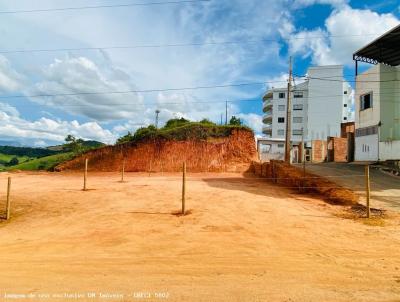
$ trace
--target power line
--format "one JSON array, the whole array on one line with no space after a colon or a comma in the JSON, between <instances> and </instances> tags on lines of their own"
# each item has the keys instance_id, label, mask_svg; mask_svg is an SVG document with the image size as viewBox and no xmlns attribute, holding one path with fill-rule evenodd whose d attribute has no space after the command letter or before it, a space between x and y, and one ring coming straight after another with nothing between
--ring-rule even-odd
<instances>
[{"instance_id":1,"label":"power line","mask_svg":"<svg viewBox=\"0 0 400 302\"><path fill-rule=\"evenodd\" d=\"M312 77L304 75L303 76L297 75L296 76L296 77L308 79L311 79L324 81L337 82L348 83L346 82L359 83L375 83L394 82L399 82L400 80L396 79L390 80L348 80L330 79L327 77Z\"/></svg>"},{"instance_id":2,"label":"power line","mask_svg":"<svg viewBox=\"0 0 400 302\"><path fill-rule=\"evenodd\" d=\"M216 103L220 103L247 102L263 102L262 98L258 99L242 99L226 101L227 100L214 100L210 101L200 100L191 101L175 102L155 102L142 104L138 103L116 103L112 102L91 104L90 105L78 104L60 104L61 106L66 107L72 106L73 107L89 107L97 105L100 106L110 106L108 105L125 106L123 105L130 106L135 105L135 106L158 105L158 106L171 105L199 104ZM0 98L26 98L47 97L51 97L64 96L67 94L46 94L47 95L15 96L0 96ZM327 95L324 94L322 95L304 96L296 100L300 100L316 98L330 98L347 96L343 94L337 94ZM389 96L396 96L400 95L400 89L382 88L380 90L389 90L393 92L381 92L380 95ZM92 94L107 94L113 92L105 92L107 93L99 92L95 92ZM383 100L383 102L394 103L399 103L394 101L387 101ZM366 89L372 88L374 87L363 87ZM72 95L81 95L77 93ZM131 93L129 92L122 92L125 93ZM286 89L285 87L281 89Z\"/></svg>"},{"instance_id":3,"label":"power line","mask_svg":"<svg viewBox=\"0 0 400 302\"><path fill-rule=\"evenodd\" d=\"M48 94L26 95L20 95L0 96L0 99L9 98L23 98L46 97L70 96L85 95L91 95L114 94L118 94L141 93L160 92L189 90L208 89L220 88L235 87L247 86L258 85L263 85L269 83L282 83L287 81L265 81L263 82L254 82L231 84L216 85L206 86L198 86L192 87L174 88L158 89L136 90L117 91L91 92L80 92L66 93Z\"/></svg>"},{"instance_id":4,"label":"power line","mask_svg":"<svg viewBox=\"0 0 400 302\"><path fill-rule=\"evenodd\" d=\"M311 38L316 39L329 37L330 38L341 38L357 36L364 36L369 35L373 36L377 34L368 34L364 35L329 35L325 36L303 37L297 37L274 39L263 39L235 41L204 42L194 43L183 43L161 44L153 44L131 45L108 46L90 47L78 47L56 48L49 48L27 49L18 49L0 50L0 54L27 53L53 52L74 51L87 51L110 50L137 49L144 48L173 48L180 47L203 46L228 45L243 44L253 44L271 42L276 42L296 40L303 40Z\"/></svg>"},{"instance_id":5,"label":"power line","mask_svg":"<svg viewBox=\"0 0 400 302\"><path fill-rule=\"evenodd\" d=\"M48 12L57 11L80 10L97 9L104 8L119 8L123 7L146 6L163 5L178 4L193 3L208 2L212 0L181 0L179 1L154 2L142 3L138 3L116 4L105 5L85 6L72 7L54 8L47 8L41 9L23 10L1 11L0 10L0 14L13 14L25 13Z\"/></svg>"}]
</instances>

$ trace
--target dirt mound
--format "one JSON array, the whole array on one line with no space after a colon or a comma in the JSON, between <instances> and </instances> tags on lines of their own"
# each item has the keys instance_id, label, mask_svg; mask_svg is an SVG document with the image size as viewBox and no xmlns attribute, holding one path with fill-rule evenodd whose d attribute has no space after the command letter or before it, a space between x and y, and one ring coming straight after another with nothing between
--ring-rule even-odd
<instances>
[{"instance_id":1,"label":"dirt mound","mask_svg":"<svg viewBox=\"0 0 400 302\"><path fill-rule=\"evenodd\" d=\"M282 184L291 188L296 189L304 193L310 192L319 194L324 197L324 199L333 204L350 205L357 204L359 198L352 190L342 187L331 181L323 177L308 172L304 174L301 169L280 161L273 161L268 163L254 163L254 171L257 175L268 178L272 181L276 183Z\"/></svg>"},{"instance_id":2,"label":"dirt mound","mask_svg":"<svg viewBox=\"0 0 400 302\"><path fill-rule=\"evenodd\" d=\"M89 170L94 171L120 171L123 160L125 159L125 171L130 172L174 172L181 171L183 162L186 161L188 172L241 172L248 171L251 167L251 162L257 159L257 154L255 143L254 134L250 131L243 129L234 129L229 136L225 137L202 139L174 140L170 140L163 138L156 138L137 143L127 143L113 146L109 146L94 150L88 152L71 160L61 164L56 167L55 171L74 170L83 169L85 157L89 159Z\"/></svg>"}]
</instances>

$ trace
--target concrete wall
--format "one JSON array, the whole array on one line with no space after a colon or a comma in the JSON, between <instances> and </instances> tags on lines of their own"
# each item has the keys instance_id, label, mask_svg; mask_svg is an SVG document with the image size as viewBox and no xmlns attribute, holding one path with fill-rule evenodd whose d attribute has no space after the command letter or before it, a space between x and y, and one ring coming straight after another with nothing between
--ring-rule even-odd
<instances>
[{"instance_id":1,"label":"concrete wall","mask_svg":"<svg viewBox=\"0 0 400 302\"><path fill-rule=\"evenodd\" d=\"M308 87L309 88L308 109L308 120L309 138L312 140L324 140L329 136L339 137L341 133L341 124L343 121L344 86L343 88L343 66L338 65L336 66L325 66L309 68L308 73L310 79ZM324 78L326 79L319 80L316 78Z\"/></svg>"},{"instance_id":2,"label":"concrete wall","mask_svg":"<svg viewBox=\"0 0 400 302\"><path fill-rule=\"evenodd\" d=\"M396 140L400 140L400 81L400 72L399 68L384 65L380 65L380 105L380 120L382 123L380 129L380 141L382 142Z\"/></svg>"},{"instance_id":3,"label":"concrete wall","mask_svg":"<svg viewBox=\"0 0 400 302\"><path fill-rule=\"evenodd\" d=\"M376 134L377 135L372 135L357 137L355 139L355 161L378 161L378 135Z\"/></svg>"},{"instance_id":4,"label":"concrete wall","mask_svg":"<svg viewBox=\"0 0 400 302\"><path fill-rule=\"evenodd\" d=\"M397 141L380 142L379 145L380 160L382 161L391 160L399 160L400 158L400 140L395 140Z\"/></svg>"},{"instance_id":5,"label":"concrete wall","mask_svg":"<svg viewBox=\"0 0 400 302\"><path fill-rule=\"evenodd\" d=\"M355 97L355 121L356 129L372 126L379 124L380 120L380 86L379 82L380 78L380 65L376 65L363 73L358 75L357 79ZM365 110L360 110L360 96L369 92L373 92L373 107Z\"/></svg>"}]
</instances>

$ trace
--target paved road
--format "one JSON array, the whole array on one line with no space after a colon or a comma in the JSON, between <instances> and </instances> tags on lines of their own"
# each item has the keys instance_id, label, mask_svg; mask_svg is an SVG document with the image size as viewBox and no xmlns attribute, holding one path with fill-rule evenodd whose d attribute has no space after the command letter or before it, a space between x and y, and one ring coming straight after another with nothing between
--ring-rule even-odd
<instances>
[{"instance_id":1,"label":"paved road","mask_svg":"<svg viewBox=\"0 0 400 302\"><path fill-rule=\"evenodd\" d=\"M365 199L365 188L364 165L356 164L326 163L319 164L307 164L306 168L308 172L323 176L328 176L329 179L343 186L353 189ZM379 208L387 208L400 212L400 178L386 174L377 168L371 168L370 170L371 192L371 206Z\"/></svg>"}]
</instances>

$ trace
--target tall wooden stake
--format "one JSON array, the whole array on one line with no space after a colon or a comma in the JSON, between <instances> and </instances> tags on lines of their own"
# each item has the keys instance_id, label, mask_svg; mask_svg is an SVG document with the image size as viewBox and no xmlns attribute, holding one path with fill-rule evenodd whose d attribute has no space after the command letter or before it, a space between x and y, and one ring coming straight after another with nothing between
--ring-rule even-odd
<instances>
[{"instance_id":1,"label":"tall wooden stake","mask_svg":"<svg viewBox=\"0 0 400 302\"><path fill-rule=\"evenodd\" d=\"M9 220L10 218L10 198L11 182L11 177L8 177L7 193L6 206L6 220Z\"/></svg>"},{"instance_id":2,"label":"tall wooden stake","mask_svg":"<svg viewBox=\"0 0 400 302\"><path fill-rule=\"evenodd\" d=\"M125 168L125 157L123 160L121 174L121 182L124 182L124 178Z\"/></svg>"},{"instance_id":3,"label":"tall wooden stake","mask_svg":"<svg viewBox=\"0 0 400 302\"><path fill-rule=\"evenodd\" d=\"M291 93L292 87L291 88L292 79L292 57L290 57L289 62L289 76L287 88L287 104L286 125L285 146L285 162L289 163L290 165L291 159L291 105Z\"/></svg>"},{"instance_id":4,"label":"tall wooden stake","mask_svg":"<svg viewBox=\"0 0 400 302\"><path fill-rule=\"evenodd\" d=\"M84 183L83 190L86 191L87 189L87 180L88 164L88 160L86 157L85 162L84 178Z\"/></svg>"},{"instance_id":5,"label":"tall wooden stake","mask_svg":"<svg viewBox=\"0 0 400 302\"><path fill-rule=\"evenodd\" d=\"M303 173L303 191L305 186L306 169L306 163L305 150L304 133L304 126L302 129L302 157Z\"/></svg>"},{"instance_id":6,"label":"tall wooden stake","mask_svg":"<svg viewBox=\"0 0 400 302\"><path fill-rule=\"evenodd\" d=\"M182 188L182 215L185 215L185 204L186 186L186 162L184 162L183 165L183 171Z\"/></svg>"},{"instance_id":7,"label":"tall wooden stake","mask_svg":"<svg viewBox=\"0 0 400 302\"><path fill-rule=\"evenodd\" d=\"M367 218L370 218L370 180L369 165L366 165L365 168L366 187L366 200L367 214Z\"/></svg>"}]
</instances>

